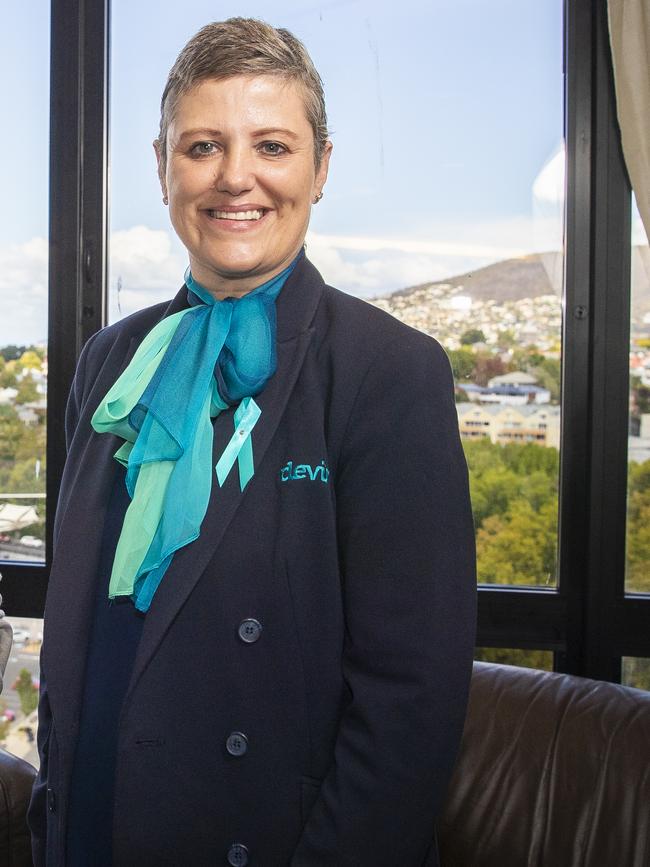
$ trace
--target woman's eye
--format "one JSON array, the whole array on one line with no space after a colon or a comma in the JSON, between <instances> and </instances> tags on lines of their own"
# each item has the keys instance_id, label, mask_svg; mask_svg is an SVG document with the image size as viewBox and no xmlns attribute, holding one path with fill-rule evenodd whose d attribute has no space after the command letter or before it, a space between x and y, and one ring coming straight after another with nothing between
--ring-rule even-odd
<instances>
[{"instance_id":1,"label":"woman's eye","mask_svg":"<svg viewBox=\"0 0 650 867\"><path fill-rule=\"evenodd\" d=\"M278 156L286 152L286 148L281 144L277 142L269 141L271 142L263 142L259 146L263 153L273 156Z\"/></svg>"},{"instance_id":2,"label":"woman's eye","mask_svg":"<svg viewBox=\"0 0 650 867\"><path fill-rule=\"evenodd\" d=\"M190 151L192 155L199 156L206 156L210 155L214 153L215 147L215 143L207 141L205 142L199 142L193 145Z\"/></svg>"}]
</instances>

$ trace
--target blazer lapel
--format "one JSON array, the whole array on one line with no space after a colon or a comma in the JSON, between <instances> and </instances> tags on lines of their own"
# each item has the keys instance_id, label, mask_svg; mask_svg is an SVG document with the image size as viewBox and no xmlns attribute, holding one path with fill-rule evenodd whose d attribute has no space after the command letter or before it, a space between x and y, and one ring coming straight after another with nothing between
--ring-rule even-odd
<instances>
[{"instance_id":1,"label":"blazer lapel","mask_svg":"<svg viewBox=\"0 0 650 867\"><path fill-rule=\"evenodd\" d=\"M284 286L277 302L277 365L275 374L256 400L262 411L253 433L254 467L259 468L269 445L280 422L304 361L313 333L311 323L322 292L322 278L309 262L303 258ZM155 595L146 619L125 701L153 656L171 623L205 570L235 515L239 505L254 485L254 477L242 494L238 484L227 484L221 489L213 479L211 500L197 540L177 552ZM236 477L237 471L235 466L231 471Z\"/></svg>"}]
</instances>

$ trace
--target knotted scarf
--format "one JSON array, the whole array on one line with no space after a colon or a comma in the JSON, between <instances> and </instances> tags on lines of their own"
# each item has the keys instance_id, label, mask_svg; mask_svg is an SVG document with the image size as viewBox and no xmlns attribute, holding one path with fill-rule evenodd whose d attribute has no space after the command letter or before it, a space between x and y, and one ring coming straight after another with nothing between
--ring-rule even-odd
<instances>
[{"instance_id":1,"label":"knotted scarf","mask_svg":"<svg viewBox=\"0 0 650 867\"><path fill-rule=\"evenodd\" d=\"M235 431L214 469L221 487L236 462L242 491L254 473L251 433L262 412L252 397L260 393L276 368L275 338L276 334L275 300L302 252L284 271L242 297L217 300L193 278L188 267L185 277L190 307L163 319L148 333L124 371L109 390L92 417L92 427L99 433L113 433L125 441L114 456L126 469L126 487L130 498L116 550L109 586L109 597L130 596L138 610L146 612L175 552L198 538L212 488L213 427L211 419L235 403L234 421Z\"/></svg>"}]
</instances>

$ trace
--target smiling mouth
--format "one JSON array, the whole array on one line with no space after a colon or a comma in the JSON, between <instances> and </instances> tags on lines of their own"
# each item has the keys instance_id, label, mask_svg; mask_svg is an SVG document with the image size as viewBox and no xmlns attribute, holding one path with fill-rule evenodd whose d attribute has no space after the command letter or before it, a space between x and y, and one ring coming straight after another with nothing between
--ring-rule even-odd
<instances>
[{"instance_id":1,"label":"smiling mouth","mask_svg":"<svg viewBox=\"0 0 650 867\"><path fill-rule=\"evenodd\" d=\"M242 221L255 221L259 220L267 213L267 209L260 209L241 211L225 211L208 209L207 214L214 219Z\"/></svg>"}]
</instances>

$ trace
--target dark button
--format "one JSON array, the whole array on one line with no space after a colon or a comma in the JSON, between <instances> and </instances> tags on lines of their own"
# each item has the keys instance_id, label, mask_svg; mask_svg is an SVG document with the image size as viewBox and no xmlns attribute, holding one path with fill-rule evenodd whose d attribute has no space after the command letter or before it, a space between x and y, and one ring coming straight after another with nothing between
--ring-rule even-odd
<instances>
[{"instance_id":1,"label":"dark button","mask_svg":"<svg viewBox=\"0 0 650 867\"><path fill-rule=\"evenodd\" d=\"M262 629L262 625L255 618L245 618L240 624L238 630L238 634L241 640L247 643L253 643L259 639Z\"/></svg>"},{"instance_id":2,"label":"dark button","mask_svg":"<svg viewBox=\"0 0 650 867\"><path fill-rule=\"evenodd\" d=\"M228 853L228 864L234 867L245 867L248 863L248 848L243 844L235 843L230 846Z\"/></svg>"},{"instance_id":3,"label":"dark button","mask_svg":"<svg viewBox=\"0 0 650 867\"><path fill-rule=\"evenodd\" d=\"M247 737L244 733L235 731L231 733L227 739L226 744L227 751L234 756L241 756L245 754L247 750L248 741Z\"/></svg>"},{"instance_id":4,"label":"dark button","mask_svg":"<svg viewBox=\"0 0 650 867\"><path fill-rule=\"evenodd\" d=\"M48 811L52 813L56 812L56 798L54 790L50 786L47 790L47 803Z\"/></svg>"}]
</instances>

